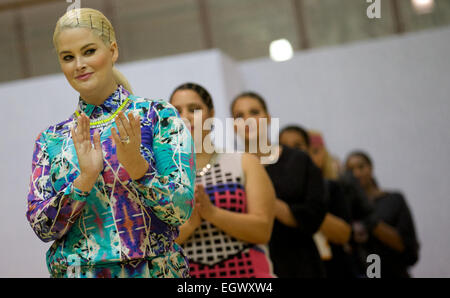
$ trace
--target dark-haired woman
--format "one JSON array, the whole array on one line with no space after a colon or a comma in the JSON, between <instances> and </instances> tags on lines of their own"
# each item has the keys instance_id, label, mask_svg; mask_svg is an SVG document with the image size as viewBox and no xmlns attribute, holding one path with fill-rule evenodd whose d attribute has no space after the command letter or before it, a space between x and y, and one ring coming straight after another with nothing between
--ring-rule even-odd
<instances>
[{"instance_id":1,"label":"dark-haired woman","mask_svg":"<svg viewBox=\"0 0 450 298\"><path fill-rule=\"evenodd\" d=\"M414 265L418 259L419 246L411 213L404 197L401 193L381 190L377 184L373 176L373 165L371 159L366 153L360 151L356 151L349 154L346 160L346 168L352 172L354 176L359 182L374 209L375 215L380 221L373 230L372 233L367 233L362 226L356 226L355 234L357 242L361 243L360 247L364 254L376 254L380 257L381 263L381 277L388 278L396 278L409 277L408 267Z\"/></svg>"},{"instance_id":2,"label":"dark-haired woman","mask_svg":"<svg viewBox=\"0 0 450 298\"><path fill-rule=\"evenodd\" d=\"M232 153L218 153L212 145L210 137L210 130L203 128L206 121L214 116L214 108L212 99L208 91L200 85L192 83L186 83L176 88L170 98L171 103L177 108L181 116L191 128L194 138L196 150L196 162L198 170L196 180L194 212L190 219L180 229L180 234L176 242L182 244L190 264L190 276L195 277L213 278L222 277L263 278L274 277L271 264L265 244L269 241L272 229L274 218L273 212L275 195L273 187L267 174L256 158L250 154ZM196 121L195 117L201 117L200 121Z\"/></svg>"},{"instance_id":3,"label":"dark-haired woman","mask_svg":"<svg viewBox=\"0 0 450 298\"><path fill-rule=\"evenodd\" d=\"M351 255L345 251L348 246L351 234L351 200L343 194L342 188L337 179L338 175L337 169L333 165L333 160L326 147L324 139L321 133L316 131L307 131L300 126L290 125L281 130L279 137L280 143L286 146L304 150L309 153L313 161L321 171L324 177L327 191L327 206L328 211L318 233L314 234L314 238L321 254L322 259L325 265L327 278L347 278L356 277L356 273L353 266Z\"/></svg>"},{"instance_id":4,"label":"dark-haired woman","mask_svg":"<svg viewBox=\"0 0 450 298\"><path fill-rule=\"evenodd\" d=\"M304 128L297 125L290 125L285 127L280 131L279 136L279 143L285 146L298 149L308 153L310 145L310 138L308 132Z\"/></svg>"},{"instance_id":5,"label":"dark-haired woman","mask_svg":"<svg viewBox=\"0 0 450 298\"><path fill-rule=\"evenodd\" d=\"M274 270L278 277L324 277L325 273L323 265L312 236L317 232L324 218L326 210L323 179L319 169L313 163L308 154L301 151L282 146L280 147L271 145L273 150L269 152L279 151L279 158L273 164L266 164L266 169L274 185L277 197L275 207L275 221L272 235L269 245L271 258L274 265ZM246 152L252 151L252 144L258 144L257 151L252 153L260 158L265 158L269 160L269 153L262 153L259 140L267 137L267 131L263 125L265 120L269 124L271 119L264 99L256 93L249 92L238 95L234 100L230 109L235 120L242 119L244 123L252 119L256 121L256 125L251 125L243 129L238 127L237 131L243 133L242 137L245 143Z\"/></svg>"}]
</instances>

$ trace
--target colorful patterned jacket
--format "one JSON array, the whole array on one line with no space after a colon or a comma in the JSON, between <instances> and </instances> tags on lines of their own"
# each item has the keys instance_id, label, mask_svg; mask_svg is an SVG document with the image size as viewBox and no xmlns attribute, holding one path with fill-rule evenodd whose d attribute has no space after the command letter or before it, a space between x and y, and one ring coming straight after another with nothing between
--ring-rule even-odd
<instances>
[{"instance_id":1,"label":"colorful patterned jacket","mask_svg":"<svg viewBox=\"0 0 450 298\"><path fill-rule=\"evenodd\" d=\"M178 235L178 227L189 218L193 208L195 169L195 159L193 142L190 134L175 108L165 101L152 100L132 95L120 85L117 90L99 106L88 104L80 97L77 112L84 111L91 121L91 139L96 128L100 132L104 163L104 167L90 193L83 193L74 187L73 183L80 173L77 156L71 136L70 127L75 124L76 118L75 114L65 121L49 127L39 134L36 141L32 161L32 171L28 199L27 218L38 237L45 242L55 241L47 253L47 263L50 273L54 276L64 276L69 266L89 267L102 266L152 258L177 259L178 264L153 275L160 276L185 276L188 272L180 273L177 267L187 267L182 249L173 241ZM142 139L141 153L151 166L142 178L133 181L117 158L111 135L111 127L117 127L113 119L116 112L121 109L127 114L131 112L140 114ZM101 122L99 126L92 126L96 122Z\"/></svg>"}]
</instances>

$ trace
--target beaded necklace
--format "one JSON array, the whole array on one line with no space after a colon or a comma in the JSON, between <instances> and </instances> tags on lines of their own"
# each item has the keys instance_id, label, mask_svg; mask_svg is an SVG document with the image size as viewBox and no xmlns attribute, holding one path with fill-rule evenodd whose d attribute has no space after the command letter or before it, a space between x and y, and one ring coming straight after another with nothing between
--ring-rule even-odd
<instances>
[{"instance_id":1,"label":"beaded necklace","mask_svg":"<svg viewBox=\"0 0 450 298\"><path fill-rule=\"evenodd\" d=\"M90 122L90 127L93 128L103 127L106 126L112 122L119 111L120 111L127 108L131 102L129 98L128 96L126 99L112 115L108 116L103 115L99 118L101 119L94 122ZM80 115L79 111L75 111L75 118L77 119Z\"/></svg>"},{"instance_id":2,"label":"beaded necklace","mask_svg":"<svg viewBox=\"0 0 450 298\"><path fill-rule=\"evenodd\" d=\"M203 167L203 169L199 171L199 170L196 171L196 175L197 177L201 177L205 175L211 168L215 161L215 157L216 155L214 152L213 154L210 158L209 161L205 167Z\"/></svg>"}]
</instances>

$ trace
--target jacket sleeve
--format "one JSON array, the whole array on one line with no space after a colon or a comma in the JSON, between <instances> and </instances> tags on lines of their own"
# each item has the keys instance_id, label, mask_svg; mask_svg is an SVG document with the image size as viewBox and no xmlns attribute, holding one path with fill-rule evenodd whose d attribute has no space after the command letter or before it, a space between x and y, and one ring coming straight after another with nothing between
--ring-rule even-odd
<instances>
[{"instance_id":1,"label":"jacket sleeve","mask_svg":"<svg viewBox=\"0 0 450 298\"><path fill-rule=\"evenodd\" d=\"M368 199L356 178L353 175L350 171L346 171L340 178L339 181L344 191L344 196L349 198L350 202L350 209L351 221L361 221L365 225L366 229L370 232L374 229L380 220L374 209L370 204Z\"/></svg>"},{"instance_id":2,"label":"jacket sleeve","mask_svg":"<svg viewBox=\"0 0 450 298\"><path fill-rule=\"evenodd\" d=\"M303 194L304 198L301 203L292 204L290 208L298 223L298 227L301 232L312 235L317 231L322 223L327 211L324 181L320 170L311 162L313 161L306 155L304 166L306 167L304 176L303 177L304 181L298 182L305 186Z\"/></svg>"},{"instance_id":3,"label":"jacket sleeve","mask_svg":"<svg viewBox=\"0 0 450 298\"><path fill-rule=\"evenodd\" d=\"M193 140L183 121L179 116L175 108L168 103L163 101L157 101L152 104L145 117L147 121L152 122L151 129L145 125L142 129L142 138L150 137L153 139L152 143L153 157L149 154L144 156L149 164L149 168L143 177L132 181L134 186L143 198L144 204L150 207L156 216L163 221L171 225L178 226L183 224L190 216L193 209L194 197L195 160ZM151 134L151 136L146 136L146 134Z\"/></svg>"},{"instance_id":4,"label":"jacket sleeve","mask_svg":"<svg viewBox=\"0 0 450 298\"><path fill-rule=\"evenodd\" d=\"M329 195L327 204L328 208L328 212L346 221L347 223L351 223L351 215L350 211L351 209L350 205L350 201L348 197L344 196L341 185L337 181L331 180L325 180L325 186Z\"/></svg>"},{"instance_id":5,"label":"jacket sleeve","mask_svg":"<svg viewBox=\"0 0 450 298\"><path fill-rule=\"evenodd\" d=\"M72 182L76 179L77 172L72 169L72 172L64 167L57 168L52 175L62 175L67 174L66 181L56 192L52 182L51 166L52 167L45 138L45 132L41 132L36 140L32 160L32 170L27 201L27 211L26 216L36 234L42 241L47 242L61 238L70 228L74 222L81 213L85 204L86 199L89 194L76 189Z\"/></svg>"},{"instance_id":6,"label":"jacket sleeve","mask_svg":"<svg viewBox=\"0 0 450 298\"><path fill-rule=\"evenodd\" d=\"M402 238L405 247L405 251L403 252L402 256L406 265L410 266L415 264L419 258L419 244L416 235L415 227L413 219L409 208L402 194L398 193L397 195L400 201L398 215L398 219L396 227L398 231Z\"/></svg>"}]
</instances>

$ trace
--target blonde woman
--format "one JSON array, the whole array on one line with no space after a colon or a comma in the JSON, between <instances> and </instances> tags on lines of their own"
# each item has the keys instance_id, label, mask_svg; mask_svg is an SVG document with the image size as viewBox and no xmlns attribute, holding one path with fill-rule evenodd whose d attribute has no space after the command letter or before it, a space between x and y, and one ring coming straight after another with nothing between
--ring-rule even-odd
<instances>
[{"instance_id":1,"label":"blonde woman","mask_svg":"<svg viewBox=\"0 0 450 298\"><path fill-rule=\"evenodd\" d=\"M77 106L73 114L64 120L43 130L37 137L33 154L27 216L32 228L41 240L54 243L47 252L47 266L52 277L188 277L188 265L181 248L174 241L178 234L178 227L188 220L192 211L194 191L195 161L191 136L184 123L171 105L163 101L156 101L133 95L127 81L114 67L119 53L114 31L111 24L101 12L86 8L70 10L58 20L54 33L53 40L61 68L68 82L80 95Z\"/></svg>"},{"instance_id":2,"label":"blonde woman","mask_svg":"<svg viewBox=\"0 0 450 298\"><path fill-rule=\"evenodd\" d=\"M310 144L309 153L316 166L320 168L325 179L328 191L328 207L329 211L326 215L318 234L315 235L315 240L319 247L322 246L322 258L324 259L328 277L334 278L355 277L356 275L352 267L350 255L345 252L344 247L347 247L351 236L351 202L343 193L342 189L337 181L339 174L334 164L334 161L327 149L322 135L319 131L311 130L309 132ZM323 248L325 240L329 246L329 251Z\"/></svg>"}]
</instances>

